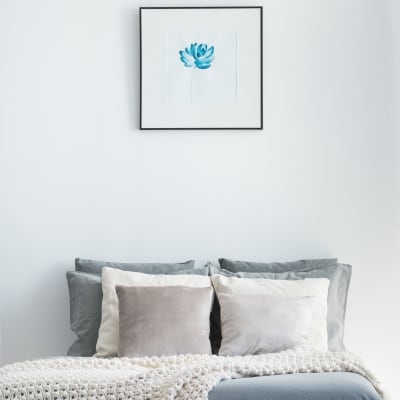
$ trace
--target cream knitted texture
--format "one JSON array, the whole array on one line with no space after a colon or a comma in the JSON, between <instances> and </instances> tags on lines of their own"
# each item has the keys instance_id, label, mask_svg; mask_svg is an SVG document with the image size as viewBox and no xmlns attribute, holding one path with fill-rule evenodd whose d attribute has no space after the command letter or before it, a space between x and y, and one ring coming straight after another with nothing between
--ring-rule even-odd
<instances>
[{"instance_id":1,"label":"cream knitted texture","mask_svg":"<svg viewBox=\"0 0 400 400\"><path fill-rule=\"evenodd\" d=\"M81 400L85 399L102 400L123 400L127 399L144 400L188 400L207 399L209 392L222 380L244 377L311 372L335 372L340 371L357 373L369 380L383 399L388 400L375 377L366 369L358 358L347 352L328 352L324 353L288 350L283 352L256 356L234 357L222 357L206 355L188 355L164 357L122 358L103 359L99 358L63 358L23 362L13 364L0 368L0 399L61 400Z\"/></svg>"}]
</instances>

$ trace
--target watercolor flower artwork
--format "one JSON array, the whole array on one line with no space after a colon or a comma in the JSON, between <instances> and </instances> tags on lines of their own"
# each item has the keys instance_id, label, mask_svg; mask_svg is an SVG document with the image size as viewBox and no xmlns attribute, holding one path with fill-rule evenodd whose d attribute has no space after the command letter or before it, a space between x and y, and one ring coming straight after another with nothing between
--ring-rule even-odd
<instances>
[{"instance_id":1,"label":"watercolor flower artwork","mask_svg":"<svg viewBox=\"0 0 400 400\"><path fill-rule=\"evenodd\" d=\"M175 7L140 7L140 128L145 130L206 129L262 129L262 90L263 86L262 73L262 6L213 6Z\"/></svg>"},{"instance_id":2,"label":"watercolor flower artwork","mask_svg":"<svg viewBox=\"0 0 400 400\"><path fill-rule=\"evenodd\" d=\"M206 69L210 68L211 64L214 59L214 46L207 47L209 45L202 43L198 44L193 42L190 47L186 47L184 51L183 50L179 51L180 59L185 67L189 67L202 69Z\"/></svg>"},{"instance_id":3,"label":"watercolor flower artwork","mask_svg":"<svg viewBox=\"0 0 400 400\"><path fill-rule=\"evenodd\" d=\"M180 50L179 53L180 59L184 66L188 68L192 68L192 74L190 88L190 101L193 102L193 89L194 73L196 69L203 70L209 69L211 66L215 56L214 53L214 46L209 46L204 43L192 43L190 46L185 48L185 50Z\"/></svg>"}]
</instances>

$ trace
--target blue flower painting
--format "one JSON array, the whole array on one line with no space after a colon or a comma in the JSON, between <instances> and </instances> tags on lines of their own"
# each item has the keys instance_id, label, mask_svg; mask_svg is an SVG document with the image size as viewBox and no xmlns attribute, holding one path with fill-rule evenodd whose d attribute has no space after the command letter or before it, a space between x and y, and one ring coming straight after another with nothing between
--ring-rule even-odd
<instances>
[{"instance_id":1,"label":"blue flower painting","mask_svg":"<svg viewBox=\"0 0 400 400\"><path fill-rule=\"evenodd\" d=\"M214 59L214 46L207 47L209 46L204 43L191 43L190 47L186 47L184 51L183 50L179 51L180 59L184 65L186 67L202 69L206 69L210 68L212 63Z\"/></svg>"}]
</instances>

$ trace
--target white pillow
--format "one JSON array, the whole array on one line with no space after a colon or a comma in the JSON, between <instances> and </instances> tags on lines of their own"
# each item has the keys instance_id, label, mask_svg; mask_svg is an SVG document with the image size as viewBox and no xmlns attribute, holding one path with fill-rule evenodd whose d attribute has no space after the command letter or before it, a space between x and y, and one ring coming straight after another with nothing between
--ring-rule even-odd
<instances>
[{"instance_id":1,"label":"white pillow","mask_svg":"<svg viewBox=\"0 0 400 400\"><path fill-rule=\"evenodd\" d=\"M308 338L306 344L310 348L319 351L327 351L327 301L329 285L329 280L325 278L321 278L315 279L309 278L302 280L279 280L226 277L219 275L213 275L211 278L217 296L222 293L237 295L264 295L286 297L306 297L311 296L316 298L310 306L311 310L311 318L307 330L307 334Z\"/></svg>"},{"instance_id":2,"label":"white pillow","mask_svg":"<svg viewBox=\"0 0 400 400\"><path fill-rule=\"evenodd\" d=\"M105 267L102 271L102 289L103 293L102 308L102 315L98 338L96 346L96 352L95 356L104 357L116 356L118 352L119 340L119 314L118 299L116 289L116 285L131 286L140 286L144 287L155 286L176 286L199 287L211 287L211 282L210 277L206 276L190 275L153 275L126 271Z\"/></svg>"},{"instance_id":3,"label":"white pillow","mask_svg":"<svg viewBox=\"0 0 400 400\"><path fill-rule=\"evenodd\" d=\"M218 354L224 356L239 356L263 354L291 349L308 349L307 342L309 338L308 328L311 320L312 304L315 300L315 296L307 297L288 297L251 294L252 295L236 295L219 293L218 297L220 306L222 338L221 346Z\"/></svg>"}]
</instances>

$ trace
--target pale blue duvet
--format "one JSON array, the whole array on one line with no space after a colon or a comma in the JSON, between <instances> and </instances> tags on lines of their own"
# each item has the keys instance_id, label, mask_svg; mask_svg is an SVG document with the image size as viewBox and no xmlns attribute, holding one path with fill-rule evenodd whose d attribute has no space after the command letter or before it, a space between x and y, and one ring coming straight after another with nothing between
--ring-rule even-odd
<instances>
[{"instance_id":1,"label":"pale blue duvet","mask_svg":"<svg viewBox=\"0 0 400 400\"><path fill-rule=\"evenodd\" d=\"M209 400L381 400L370 382L360 375L354 373L340 372L332 372L330 373L307 373L284 375L254 377L223 381L218 384L209 394Z\"/></svg>"}]
</instances>

